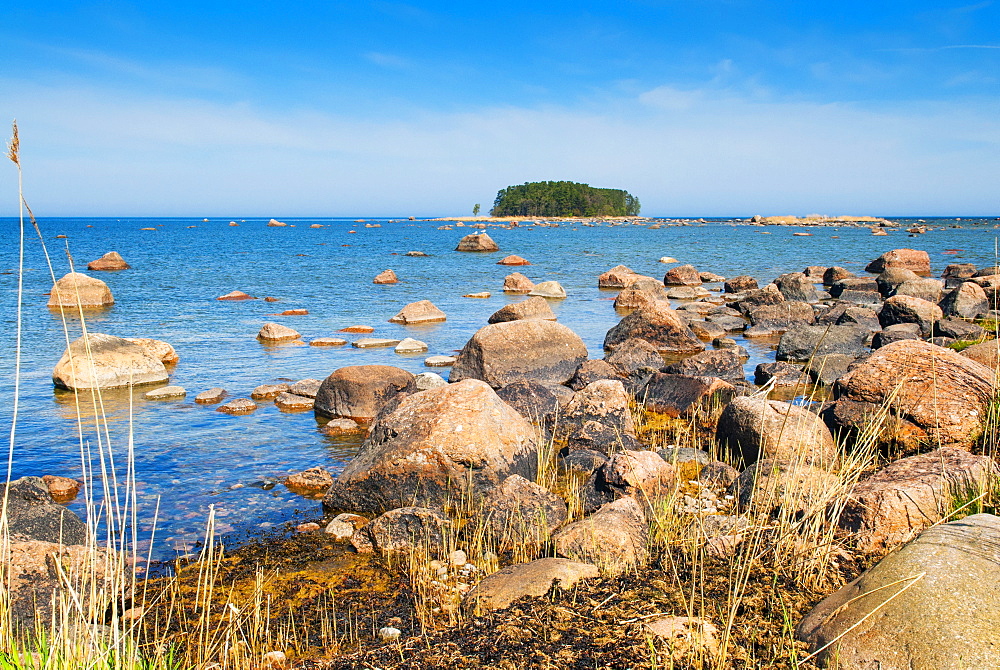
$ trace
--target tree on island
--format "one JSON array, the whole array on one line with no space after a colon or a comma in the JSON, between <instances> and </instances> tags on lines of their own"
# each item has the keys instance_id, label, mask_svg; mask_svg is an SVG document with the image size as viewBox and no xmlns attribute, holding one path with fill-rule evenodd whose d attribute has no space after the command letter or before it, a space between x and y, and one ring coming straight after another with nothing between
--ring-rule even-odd
<instances>
[{"instance_id":1,"label":"tree on island","mask_svg":"<svg viewBox=\"0 0 1000 670\"><path fill-rule=\"evenodd\" d=\"M472 212L474 216L478 216L480 211L481 206L480 203L476 203L473 208Z\"/></svg>"},{"instance_id":2,"label":"tree on island","mask_svg":"<svg viewBox=\"0 0 1000 670\"><path fill-rule=\"evenodd\" d=\"M593 188L587 184L564 181L543 181L510 186L498 192L491 214L495 217L510 216L533 216L556 217L581 216L593 217L608 216L629 216L638 215L640 208L639 200L623 189Z\"/></svg>"}]
</instances>

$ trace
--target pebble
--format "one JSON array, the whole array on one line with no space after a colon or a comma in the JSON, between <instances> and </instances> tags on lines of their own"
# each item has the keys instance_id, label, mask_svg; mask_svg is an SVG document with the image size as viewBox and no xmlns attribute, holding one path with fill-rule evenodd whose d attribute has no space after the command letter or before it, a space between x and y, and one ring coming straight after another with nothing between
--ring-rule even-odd
<instances>
[{"instance_id":1,"label":"pebble","mask_svg":"<svg viewBox=\"0 0 1000 670\"><path fill-rule=\"evenodd\" d=\"M301 533L317 531L322 527L319 524L314 522L306 522L308 523L303 523L296 526L296 531Z\"/></svg>"},{"instance_id":2,"label":"pebble","mask_svg":"<svg viewBox=\"0 0 1000 670\"><path fill-rule=\"evenodd\" d=\"M273 668L281 668L285 666L287 662L287 656L282 651L270 651L263 655L262 662L264 667Z\"/></svg>"},{"instance_id":3,"label":"pebble","mask_svg":"<svg viewBox=\"0 0 1000 670\"><path fill-rule=\"evenodd\" d=\"M457 567L465 566L468 561L466 552L460 549L457 550L453 551L449 554L449 561L452 566Z\"/></svg>"}]
</instances>

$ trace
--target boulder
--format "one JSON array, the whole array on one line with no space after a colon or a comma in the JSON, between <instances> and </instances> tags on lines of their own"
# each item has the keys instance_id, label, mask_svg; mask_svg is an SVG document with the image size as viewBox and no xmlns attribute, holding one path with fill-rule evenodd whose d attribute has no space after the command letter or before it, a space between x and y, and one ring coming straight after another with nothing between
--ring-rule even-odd
<instances>
[{"instance_id":1,"label":"boulder","mask_svg":"<svg viewBox=\"0 0 1000 670\"><path fill-rule=\"evenodd\" d=\"M761 386L767 384L773 380L775 386L804 386L810 382L810 378L801 367L782 361L758 364L755 369L754 383Z\"/></svg>"},{"instance_id":2,"label":"boulder","mask_svg":"<svg viewBox=\"0 0 1000 670\"><path fill-rule=\"evenodd\" d=\"M373 281L374 284L392 284L399 283L398 277L392 269L387 269L376 275Z\"/></svg>"},{"instance_id":3,"label":"boulder","mask_svg":"<svg viewBox=\"0 0 1000 670\"><path fill-rule=\"evenodd\" d=\"M726 314L710 314L706 318L707 322L720 326L727 332L737 332L745 329L747 325L746 321L741 316Z\"/></svg>"},{"instance_id":4,"label":"boulder","mask_svg":"<svg viewBox=\"0 0 1000 670\"><path fill-rule=\"evenodd\" d=\"M567 505L559 496L519 475L512 475L487 494L483 506L471 523L487 546L498 552L518 550L531 554L548 541L552 533L566 522L568 514Z\"/></svg>"},{"instance_id":5,"label":"boulder","mask_svg":"<svg viewBox=\"0 0 1000 670\"><path fill-rule=\"evenodd\" d=\"M721 283L726 281L726 277L710 272L702 271L698 273L700 278L704 283Z\"/></svg>"},{"instance_id":6,"label":"boulder","mask_svg":"<svg viewBox=\"0 0 1000 670\"><path fill-rule=\"evenodd\" d=\"M420 353L428 351L428 345L421 341L411 338L403 338L394 348L395 353L400 354L411 354Z\"/></svg>"},{"instance_id":7,"label":"boulder","mask_svg":"<svg viewBox=\"0 0 1000 670\"><path fill-rule=\"evenodd\" d=\"M805 303L813 303L819 301L819 296L814 285L812 280L803 273L787 273L775 278L774 283L787 301L799 301Z\"/></svg>"},{"instance_id":8,"label":"boulder","mask_svg":"<svg viewBox=\"0 0 1000 670\"><path fill-rule=\"evenodd\" d=\"M983 288L974 282L964 282L957 287L948 292L939 303L944 316L954 316L969 319L974 319L990 310L989 300Z\"/></svg>"},{"instance_id":9,"label":"boulder","mask_svg":"<svg viewBox=\"0 0 1000 670\"><path fill-rule=\"evenodd\" d=\"M987 331L978 325L961 319L951 318L945 318L934 323L934 335L940 337L946 337L958 341L983 341L988 335Z\"/></svg>"},{"instance_id":10,"label":"boulder","mask_svg":"<svg viewBox=\"0 0 1000 670\"><path fill-rule=\"evenodd\" d=\"M623 289L644 278L627 267L623 265L618 265L603 273L598 278L598 288L614 288Z\"/></svg>"},{"instance_id":11,"label":"boulder","mask_svg":"<svg viewBox=\"0 0 1000 670\"><path fill-rule=\"evenodd\" d=\"M825 273L828 268L824 266L817 266L807 266L801 273L813 282L821 283Z\"/></svg>"},{"instance_id":12,"label":"boulder","mask_svg":"<svg viewBox=\"0 0 1000 670\"><path fill-rule=\"evenodd\" d=\"M468 379L480 379L497 388L518 380L531 380L561 384L569 381L581 363L587 359L587 350L580 337L567 327L557 323L538 319L527 319L490 324L478 330L460 352L452 369L450 378L452 382Z\"/></svg>"},{"instance_id":13,"label":"boulder","mask_svg":"<svg viewBox=\"0 0 1000 670\"><path fill-rule=\"evenodd\" d=\"M71 478L51 475L43 475L42 479L45 485L54 502L59 503L68 503L73 501L78 495L82 485L80 481Z\"/></svg>"},{"instance_id":14,"label":"boulder","mask_svg":"<svg viewBox=\"0 0 1000 670\"><path fill-rule=\"evenodd\" d=\"M710 296L712 293L700 286L681 286L672 288L666 291L666 294L669 299L684 300L691 301Z\"/></svg>"},{"instance_id":15,"label":"boulder","mask_svg":"<svg viewBox=\"0 0 1000 670\"><path fill-rule=\"evenodd\" d=\"M352 538L352 543L358 543L358 539L379 553L391 559L406 559L416 556L440 557L446 554L445 532L450 529L451 523L435 510L414 506L408 506L388 511L361 527ZM364 538L356 538L359 534Z\"/></svg>"},{"instance_id":16,"label":"boulder","mask_svg":"<svg viewBox=\"0 0 1000 670\"><path fill-rule=\"evenodd\" d=\"M865 268L866 272L878 274L890 269L906 269L922 276L930 276L930 261L927 252L910 249L897 249L884 253L874 260Z\"/></svg>"},{"instance_id":17,"label":"boulder","mask_svg":"<svg viewBox=\"0 0 1000 670\"><path fill-rule=\"evenodd\" d=\"M526 596L539 597L545 596L554 584L565 590L570 589L583 579L597 579L600 575L599 569L591 564L560 558L543 558L529 562L506 567L486 577L473 589L468 593L463 602L463 607L475 616L487 611L507 609L516 600Z\"/></svg>"},{"instance_id":18,"label":"boulder","mask_svg":"<svg viewBox=\"0 0 1000 670\"><path fill-rule=\"evenodd\" d=\"M532 265L529 261L517 255L509 255L497 262L497 264L507 266L523 266Z\"/></svg>"},{"instance_id":19,"label":"boulder","mask_svg":"<svg viewBox=\"0 0 1000 670\"><path fill-rule=\"evenodd\" d=\"M236 398L225 403L217 408L216 411L232 415L246 415L250 414L258 409L258 405L250 399L244 398Z\"/></svg>"},{"instance_id":20,"label":"boulder","mask_svg":"<svg viewBox=\"0 0 1000 670\"><path fill-rule=\"evenodd\" d=\"M880 552L889 550L909 540L925 528L938 522L954 508L988 491L998 472L997 467L988 456L973 455L964 450L945 447L931 452L897 460L853 487L840 515L839 527L852 535L856 548L866 552Z\"/></svg>"},{"instance_id":21,"label":"boulder","mask_svg":"<svg viewBox=\"0 0 1000 670\"><path fill-rule=\"evenodd\" d=\"M878 319L882 326L891 326L898 323L915 323L919 325L921 334L925 337L929 337L934 330L934 322L945 318L940 308L934 303L904 295L895 295L886 300Z\"/></svg>"},{"instance_id":22,"label":"boulder","mask_svg":"<svg viewBox=\"0 0 1000 670\"><path fill-rule=\"evenodd\" d=\"M960 352L960 354L972 360L981 364L994 371L1000 370L1000 340L994 339L967 347Z\"/></svg>"},{"instance_id":23,"label":"boulder","mask_svg":"<svg viewBox=\"0 0 1000 670\"><path fill-rule=\"evenodd\" d=\"M749 397L736 397L726 407L720 416L717 427L716 438L720 445L738 456L748 465L762 459L770 458L791 462L798 462L825 467L832 466L837 456L837 446L829 430L820 417L804 408L780 401Z\"/></svg>"},{"instance_id":24,"label":"boulder","mask_svg":"<svg viewBox=\"0 0 1000 670\"><path fill-rule=\"evenodd\" d=\"M822 468L799 461L789 462L778 459L767 458L758 461L746 469L729 489L729 494L734 496L738 510L742 512L763 513L773 517L795 518L822 514L837 493L840 483L839 477Z\"/></svg>"},{"instance_id":25,"label":"boulder","mask_svg":"<svg viewBox=\"0 0 1000 670\"><path fill-rule=\"evenodd\" d=\"M579 390L566 407L556 428L559 436L572 438L575 432L590 422L595 422L611 429L614 435L633 441L636 437L634 421L629 406L630 396L626 391L622 382L615 380L597 380Z\"/></svg>"},{"instance_id":26,"label":"boulder","mask_svg":"<svg viewBox=\"0 0 1000 670\"><path fill-rule=\"evenodd\" d=\"M858 358L869 352L867 343L872 333L867 327L855 325L833 325L831 326L795 326L783 334L779 343L776 355L776 360L803 362L815 357L833 354L845 354Z\"/></svg>"},{"instance_id":27,"label":"boulder","mask_svg":"<svg viewBox=\"0 0 1000 670\"><path fill-rule=\"evenodd\" d=\"M606 484L625 494L641 500L653 501L661 499L665 495L673 492L677 482L677 467L673 464L669 463L657 452L645 450L624 450L610 456L609 460L602 466L603 479Z\"/></svg>"},{"instance_id":28,"label":"boulder","mask_svg":"<svg viewBox=\"0 0 1000 670\"><path fill-rule=\"evenodd\" d=\"M723 404L729 402L736 393L736 388L731 384L715 377L691 376L656 372L636 393L636 397L644 406L647 411L672 417L687 416L700 409L706 408L715 403Z\"/></svg>"},{"instance_id":29,"label":"boulder","mask_svg":"<svg viewBox=\"0 0 1000 670\"><path fill-rule=\"evenodd\" d=\"M535 285L529 293L529 295L552 299L563 299L568 296L562 286L556 281L544 281Z\"/></svg>"},{"instance_id":30,"label":"boulder","mask_svg":"<svg viewBox=\"0 0 1000 670\"><path fill-rule=\"evenodd\" d=\"M488 320L489 324L526 319L541 319L555 321L556 317L545 297L533 296L523 301L507 305L490 316Z\"/></svg>"},{"instance_id":31,"label":"boulder","mask_svg":"<svg viewBox=\"0 0 1000 670\"><path fill-rule=\"evenodd\" d=\"M100 333L91 333L72 342L53 370L53 383L57 386L73 390L118 388L136 385L157 384L168 381L169 376L162 362L147 349L122 338Z\"/></svg>"},{"instance_id":32,"label":"boulder","mask_svg":"<svg viewBox=\"0 0 1000 670\"><path fill-rule=\"evenodd\" d=\"M332 418L348 418L364 422L370 421L390 398L403 389L413 380L414 374L396 367L379 365L363 365L361 366L349 366L336 370L323 381L315 396L315 410L317 415Z\"/></svg>"},{"instance_id":33,"label":"boulder","mask_svg":"<svg viewBox=\"0 0 1000 670\"><path fill-rule=\"evenodd\" d=\"M109 288L104 282L81 273L72 272L65 275L54 284L48 302L48 308L62 308L81 309L98 308L113 305L115 301Z\"/></svg>"},{"instance_id":34,"label":"boulder","mask_svg":"<svg viewBox=\"0 0 1000 670\"><path fill-rule=\"evenodd\" d=\"M617 344L604 360L615 369L623 375L630 376L637 371L648 370L653 373L663 367L664 359L653 344L644 339L636 338L632 338L624 340Z\"/></svg>"},{"instance_id":35,"label":"boulder","mask_svg":"<svg viewBox=\"0 0 1000 670\"><path fill-rule=\"evenodd\" d=\"M797 325L809 325L815 322L814 310L809 304L799 301L789 301L771 305L762 305L750 310L749 317L753 327L747 331L746 336L750 337L754 335L754 331L762 335L782 333Z\"/></svg>"},{"instance_id":36,"label":"boulder","mask_svg":"<svg viewBox=\"0 0 1000 670\"><path fill-rule=\"evenodd\" d=\"M125 261L119 253L112 251L105 254L100 258L88 263L87 269L91 271L117 271L130 269L131 266Z\"/></svg>"},{"instance_id":37,"label":"boulder","mask_svg":"<svg viewBox=\"0 0 1000 670\"><path fill-rule=\"evenodd\" d=\"M833 266L826 269L823 274L823 285L830 286L840 280L850 278L856 275L843 267Z\"/></svg>"},{"instance_id":38,"label":"boulder","mask_svg":"<svg viewBox=\"0 0 1000 670\"><path fill-rule=\"evenodd\" d=\"M829 292L833 298L839 298L847 290L870 292L879 292L879 287L878 283L874 278L866 277L855 277L851 276L836 281L830 285Z\"/></svg>"},{"instance_id":39,"label":"boulder","mask_svg":"<svg viewBox=\"0 0 1000 670\"><path fill-rule=\"evenodd\" d=\"M654 346L659 353L682 354L691 354L704 350L705 346L691 330L678 313L665 304L657 303L640 308L622 319L619 323L608 331L604 341L604 351L609 351L628 339L637 338L645 340Z\"/></svg>"},{"instance_id":40,"label":"boulder","mask_svg":"<svg viewBox=\"0 0 1000 670\"><path fill-rule=\"evenodd\" d=\"M86 524L72 511L54 501L43 478L37 477L24 477L13 481L7 485L0 483L0 500L7 499L7 532L12 542L39 541L69 545L79 545L87 543L88 533Z\"/></svg>"},{"instance_id":41,"label":"boulder","mask_svg":"<svg viewBox=\"0 0 1000 670\"><path fill-rule=\"evenodd\" d=\"M351 419L343 418L329 420L320 430L324 435L336 437L346 435L353 435L359 433L364 433L365 429L359 424Z\"/></svg>"},{"instance_id":42,"label":"boulder","mask_svg":"<svg viewBox=\"0 0 1000 670\"><path fill-rule=\"evenodd\" d=\"M504 278L503 291L507 293L511 293L526 294L531 292L534 288L534 283L521 273L514 273Z\"/></svg>"},{"instance_id":43,"label":"boulder","mask_svg":"<svg viewBox=\"0 0 1000 670\"><path fill-rule=\"evenodd\" d=\"M281 411L286 412L301 412L314 410L315 404L315 399L288 392L283 392L274 399L275 406Z\"/></svg>"},{"instance_id":44,"label":"boulder","mask_svg":"<svg viewBox=\"0 0 1000 670\"><path fill-rule=\"evenodd\" d=\"M666 290L660 282L645 280L635 282L622 290L615 299L614 305L615 309L636 309L657 301L670 301Z\"/></svg>"},{"instance_id":45,"label":"boulder","mask_svg":"<svg viewBox=\"0 0 1000 670\"><path fill-rule=\"evenodd\" d=\"M691 265L681 265L670 269L666 272L663 282L665 286L700 286L702 282L699 272Z\"/></svg>"},{"instance_id":46,"label":"boulder","mask_svg":"<svg viewBox=\"0 0 1000 670\"><path fill-rule=\"evenodd\" d=\"M342 346L347 344L347 340L342 338L328 337L322 337L320 338L315 338L309 342L310 346L317 347L325 347Z\"/></svg>"},{"instance_id":47,"label":"boulder","mask_svg":"<svg viewBox=\"0 0 1000 670\"><path fill-rule=\"evenodd\" d=\"M442 322L446 320L446 315L429 300L423 300L405 305L395 316L389 319L390 323L410 325L429 323Z\"/></svg>"},{"instance_id":48,"label":"boulder","mask_svg":"<svg viewBox=\"0 0 1000 670\"><path fill-rule=\"evenodd\" d=\"M997 309L1000 305L997 300L1000 300L1000 274L993 274L974 278L972 281L981 287L986 295L992 309Z\"/></svg>"},{"instance_id":49,"label":"boulder","mask_svg":"<svg viewBox=\"0 0 1000 670\"><path fill-rule=\"evenodd\" d=\"M456 251L465 252L494 252L499 251L499 247L495 241L485 232L473 233L463 237L456 248Z\"/></svg>"},{"instance_id":50,"label":"boulder","mask_svg":"<svg viewBox=\"0 0 1000 670\"><path fill-rule=\"evenodd\" d=\"M893 342L908 339L912 339L921 340L920 325L913 323L904 323L889 326L874 335L872 345L872 349L877 349Z\"/></svg>"},{"instance_id":51,"label":"boulder","mask_svg":"<svg viewBox=\"0 0 1000 670\"><path fill-rule=\"evenodd\" d=\"M878 314L875 310L863 307L849 306L845 308L836 321L836 325L853 325L863 327L872 333L881 331L882 327L878 319Z\"/></svg>"},{"instance_id":52,"label":"boulder","mask_svg":"<svg viewBox=\"0 0 1000 670\"><path fill-rule=\"evenodd\" d=\"M239 291L233 291L215 299L221 301L236 301L251 300L256 299L245 292Z\"/></svg>"},{"instance_id":53,"label":"boulder","mask_svg":"<svg viewBox=\"0 0 1000 670\"><path fill-rule=\"evenodd\" d=\"M977 271L976 265L970 263L956 263L947 265L941 276L944 279L965 279L973 277Z\"/></svg>"},{"instance_id":54,"label":"boulder","mask_svg":"<svg viewBox=\"0 0 1000 670\"><path fill-rule=\"evenodd\" d=\"M733 349L722 349L702 352L688 357L676 363L671 364L663 368L663 372L672 374L696 377L716 377L729 382L738 381L742 382L745 378L741 357Z\"/></svg>"},{"instance_id":55,"label":"boulder","mask_svg":"<svg viewBox=\"0 0 1000 670\"><path fill-rule=\"evenodd\" d=\"M1000 616L1000 592L996 587L996 575L1000 567L1000 518L989 514L977 514L928 529L912 543L889 555L852 582L822 601L796 626L796 637L807 642L812 652L819 652L819 664L834 668L878 668L882 670L926 670L1000 667L1000 649L996 627L990 624Z\"/></svg>"},{"instance_id":56,"label":"boulder","mask_svg":"<svg viewBox=\"0 0 1000 670\"><path fill-rule=\"evenodd\" d=\"M290 389L290 385L286 383L280 383L276 384L267 384L258 386L254 388L250 395L253 400L267 400L276 398L282 393L286 392Z\"/></svg>"},{"instance_id":57,"label":"boulder","mask_svg":"<svg viewBox=\"0 0 1000 670\"><path fill-rule=\"evenodd\" d=\"M395 410L374 422L361 449L339 476L324 498L323 505L328 510L349 510L378 513L405 504L419 504L436 507L460 498L474 505L488 491L512 474L520 474L533 480L536 463L536 430L518 412L502 401L488 385L478 380L468 379L457 383L412 394L404 398Z\"/></svg>"},{"instance_id":58,"label":"boulder","mask_svg":"<svg viewBox=\"0 0 1000 670\"><path fill-rule=\"evenodd\" d=\"M758 289L758 284L755 278L747 275L741 275L727 280L724 284L724 293L743 293L752 290Z\"/></svg>"},{"instance_id":59,"label":"boulder","mask_svg":"<svg viewBox=\"0 0 1000 670\"><path fill-rule=\"evenodd\" d=\"M573 377L567 384L573 391L578 391L592 383L601 380L616 380L625 383L628 381L622 374L605 360L595 359L590 359L583 362L577 370Z\"/></svg>"},{"instance_id":60,"label":"boulder","mask_svg":"<svg viewBox=\"0 0 1000 670\"><path fill-rule=\"evenodd\" d=\"M551 385L544 384L533 381L524 380L513 382L504 386L497 390L497 395L521 415L532 423L548 426L552 425L561 409L560 399L552 389Z\"/></svg>"},{"instance_id":61,"label":"boulder","mask_svg":"<svg viewBox=\"0 0 1000 670\"><path fill-rule=\"evenodd\" d=\"M303 379L291 385L288 392L301 396L309 398L315 398L322 384L322 380L312 379Z\"/></svg>"},{"instance_id":62,"label":"boulder","mask_svg":"<svg viewBox=\"0 0 1000 670\"><path fill-rule=\"evenodd\" d=\"M363 349L374 348L378 348L395 347L400 344L403 340L391 338L360 338L351 343L352 347Z\"/></svg>"},{"instance_id":63,"label":"boulder","mask_svg":"<svg viewBox=\"0 0 1000 670\"><path fill-rule=\"evenodd\" d=\"M558 555L574 560L597 565L604 575L616 576L627 570L641 567L648 559L649 530L641 505L634 498L626 497L603 505L591 516L566 526L553 536L553 545Z\"/></svg>"},{"instance_id":64,"label":"boulder","mask_svg":"<svg viewBox=\"0 0 1000 670\"><path fill-rule=\"evenodd\" d=\"M834 384L837 379L845 374L849 368L857 359L853 354L834 354L816 355L806 362L805 369L811 378L817 385L830 386Z\"/></svg>"},{"instance_id":65,"label":"boulder","mask_svg":"<svg viewBox=\"0 0 1000 670\"><path fill-rule=\"evenodd\" d=\"M688 322L689 327L698 338L704 341L713 341L718 338L725 336L728 331L720 325L715 323L704 321L693 320Z\"/></svg>"},{"instance_id":66,"label":"boulder","mask_svg":"<svg viewBox=\"0 0 1000 670\"><path fill-rule=\"evenodd\" d=\"M148 338L123 338L142 347L161 360L164 365L176 364L179 360L179 356L169 343L159 340Z\"/></svg>"},{"instance_id":67,"label":"boulder","mask_svg":"<svg viewBox=\"0 0 1000 670\"><path fill-rule=\"evenodd\" d=\"M875 291L866 291L846 290L841 293L839 298L841 302L852 303L860 306L876 308L880 307L882 303L882 298L881 294Z\"/></svg>"},{"instance_id":68,"label":"boulder","mask_svg":"<svg viewBox=\"0 0 1000 670\"><path fill-rule=\"evenodd\" d=\"M940 280L928 278L919 278L905 281L898 285L894 290L892 295L910 296L934 303L938 303L941 299L944 288L944 283Z\"/></svg>"},{"instance_id":69,"label":"boulder","mask_svg":"<svg viewBox=\"0 0 1000 670\"><path fill-rule=\"evenodd\" d=\"M297 331L283 325L269 322L264 324L257 335L257 339L266 342L278 342L298 340L301 336Z\"/></svg>"},{"instance_id":70,"label":"boulder","mask_svg":"<svg viewBox=\"0 0 1000 670\"><path fill-rule=\"evenodd\" d=\"M917 340L902 340L879 348L837 381L834 391L837 400L865 403L875 408L885 405L892 416L906 422L911 433L910 447L925 442L941 446L955 446L969 449L979 434L993 395L993 371L954 351Z\"/></svg>"},{"instance_id":71,"label":"boulder","mask_svg":"<svg viewBox=\"0 0 1000 670\"><path fill-rule=\"evenodd\" d=\"M885 297L891 296L897 287L907 281L917 280L921 277L909 269L899 268L893 268L882 272L876 279L876 284L881 295Z\"/></svg>"},{"instance_id":72,"label":"boulder","mask_svg":"<svg viewBox=\"0 0 1000 670\"><path fill-rule=\"evenodd\" d=\"M220 387L214 387L196 395L195 402L199 404L215 404L222 401L227 396L227 391Z\"/></svg>"},{"instance_id":73,"label":"boulder","mask_svg":"<svg viewBox=\"0 0 1000 670\"><path fill-rule=\"evenodd\" d=\"M300 472L290 475L285 479L284 483L286 487L296 493L309 495L322 494L333 484L334 479L332 474L324 468L320 466L316 466Z\"/></svg>"},{"instance_id":74,"label":"boulder","mask_svg":"<svg viewBox=\"0 0 1000 670\"><path fill-rule=\"evenodd\" d=\"M737 308L744 314L748 314L756 307L763 305L774 305L785 301L785 299L775 284L769 284L762 288L748 291L744 293L742 299L736 303Z\"/></svg>"}]
</instances>

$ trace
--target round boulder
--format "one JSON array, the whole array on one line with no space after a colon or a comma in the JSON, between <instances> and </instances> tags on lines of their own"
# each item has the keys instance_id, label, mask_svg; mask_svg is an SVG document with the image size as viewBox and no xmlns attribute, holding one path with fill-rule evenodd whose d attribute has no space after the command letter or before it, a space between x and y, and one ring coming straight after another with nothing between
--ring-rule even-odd
<instances>
[{"instance_id":1,"label":"round boulder","mask_svg":"<svg viewBox=\"0 0 1000 670\"><path fill-rule=\"evenodd\" d=\"M114 299L110 290L105 282L81 273L71 272L59 279L52 289L48 303L49 308L99 308L114 305Z\"/></svg>"},{"instance_id":2,"label":"round boulder","mask_svg":"<svg viewBox=\"0 0 1000 670\"><path fill-rule=\"evenodd\" d=\"M348 418L365 422L375 417L382 405L411 382L415 375L397 367L380 365L363 365L340 368L327 377L320 386L315 398L315 411L318 415L330 418Z\"/></svg>"},{"instance_id":3,"label":"round boulder","mask_svg":"<svg viewBox=\"0 0 1000 670\"><path fill-rule=\"evenodd\" d=\"M536 430L518 412L501 400L487 384L477 380L467 380L412 394L403 399L395 410L374 422L368 438L325 496L324 507L329 510L351 509L360 512L378 513L407 503L437 507L462 498L475 504L487 492L511 475L519 474L533 480L536 466Z\"/></svg>"},{"instance_id":4,"label":"round boulder","mask_svg":"<svg viewBox=\"0 0 1000 670\"><path fill-rule=\"evenodd\" d=\"M797 461L823 466L832 465L837 456L837 446L829 430L819 417L806 409L779 401L744 396L733 399L722 412L718 422L716 438L721 445L738 454L746 464L751 464L762 458L775 458L785 461Z\"/></svg>"},{"instance_id":5,"label":"round boulder","mask_svg":"<svg viewBox=\"0 0 1000 670\"><path fill-rule=\"evenodd\" d=\"M452 382L468 379L481 379L497 389L515 381L530 380L563 384L570 380L581 363L587 359L587 350L581 338L563 324L538 319L526 319L490 324L477 331L458 355L450 376Z\"/></svg>"},{"instance_id":6,"label":"round boulder","mask_svg":"<svg viewBox=\"0 0 1000 670\"><path fill-rule=\"evenodd\" d=\"M608 331L604 341L604 349L609 352L625 340L636 338L645 340L654 346L660 353L681 354L692 354L704 350L705 346L676 311L662 303L653 303L639 309L624 317L618 324Z\"/></svg>"}]
</instances>

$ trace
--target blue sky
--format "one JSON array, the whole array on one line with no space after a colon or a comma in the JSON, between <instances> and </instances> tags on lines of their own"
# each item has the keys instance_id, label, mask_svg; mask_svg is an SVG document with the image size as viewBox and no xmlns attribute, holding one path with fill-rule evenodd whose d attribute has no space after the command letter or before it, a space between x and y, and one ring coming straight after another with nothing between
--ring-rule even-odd
<instances>
[{"instance_id":1,"label":"blue sky","mask_svg":"<svg viewBox=\"0 0 1000 670\"><path fill-rule=\"evenodd\" d=\"M0 120L19 120L27 197L40 215L420 215L468 213L477 201L488 207L499 188L526 180L566 179L632 191L648 215L856 214L1000 214L1000 2L798 2L735 0L642 0L615 2L206 2L45 2L6 4L0 23ZM0 214L15 213L14 172L7 168L0 181L10 194Z\"/></svg>"}]
</instances>

